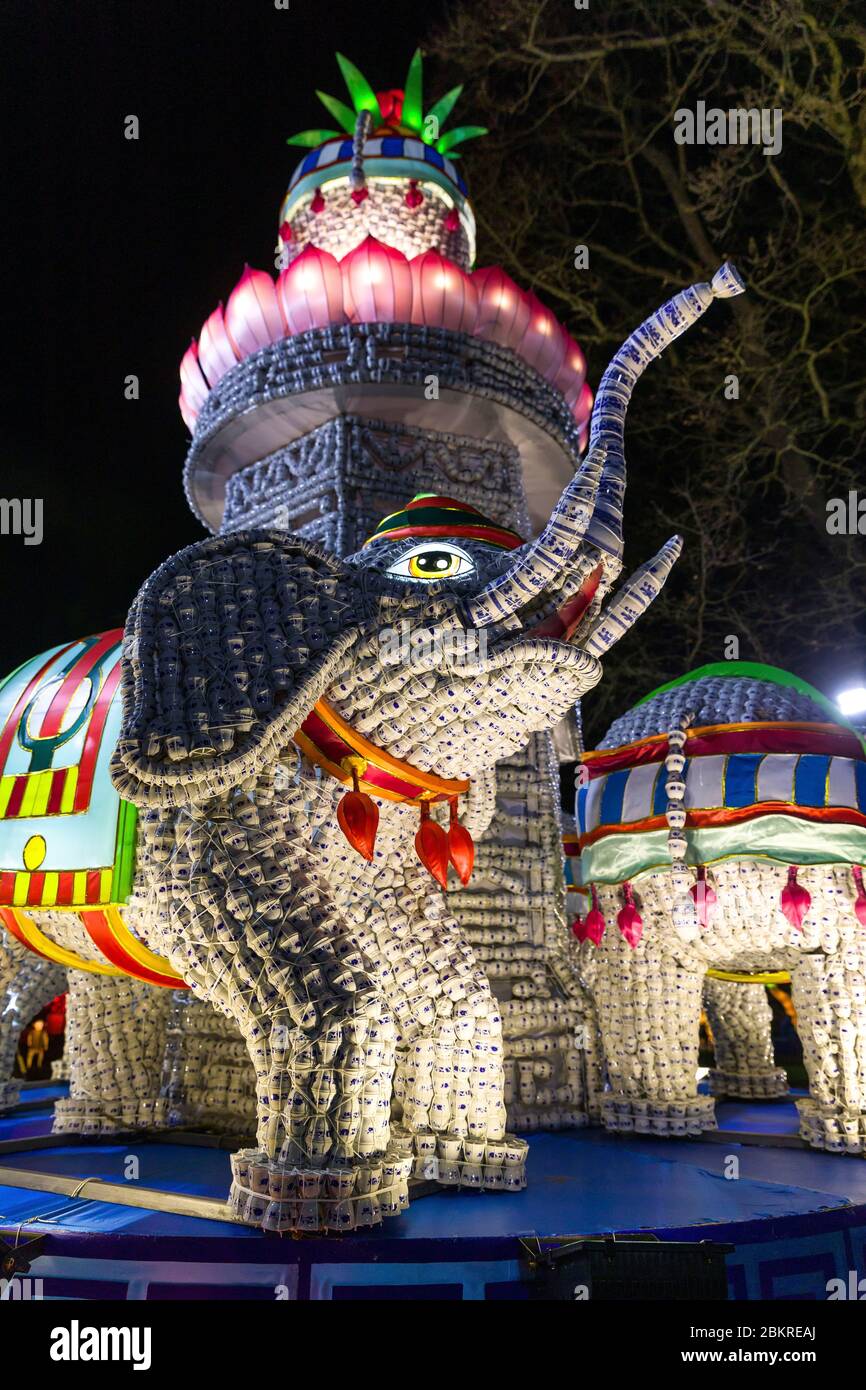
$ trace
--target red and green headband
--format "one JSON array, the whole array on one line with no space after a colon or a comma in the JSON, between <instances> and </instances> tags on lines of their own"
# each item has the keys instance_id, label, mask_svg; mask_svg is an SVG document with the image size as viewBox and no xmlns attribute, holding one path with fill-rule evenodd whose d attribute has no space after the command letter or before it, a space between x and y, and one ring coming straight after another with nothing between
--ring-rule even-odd
<instances>
[{"instance_id":1,"label":"red and green headband","mask_svg":"<svg viewBox=\"0 0 866 1390\"><path fill-rule=\"evenodd\" d=\"M481 541L496 547L509 550L516 549L524 543L517 533L493 523L475 508L451 498L433 494L419 493L406 505L405 509L385 517L364 545L368 545L375 541L416 537L423 538L441 538L450 537Z\"/></svg>"}]
</instances>

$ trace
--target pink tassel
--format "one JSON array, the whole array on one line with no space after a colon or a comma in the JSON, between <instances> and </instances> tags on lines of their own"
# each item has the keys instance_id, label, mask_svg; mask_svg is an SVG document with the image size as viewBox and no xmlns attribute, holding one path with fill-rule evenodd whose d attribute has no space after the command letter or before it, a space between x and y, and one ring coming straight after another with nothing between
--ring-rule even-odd
<instances>
[{"instance_id":1,"label":"pink tassel","mask_svg":"<svg viewBox=\"0 0 866 1390\"><path fill-rule=\"evenodd\" d=\"M606 926L603 914L599 908L597 892L594 885L591 890L592 908L586 917L584 925L585 933L585 938L593 942L597 947L603 937Z\"/></svg>"},{"instance_id":2,"label":"pink tassel","mask_svg":"<svg viewBox=\"0 0 866 1390\"><path fill-rule=\"evenodd\" d=\"M587 938L586 924L579 914L571 924L571 930L573 934L579 942L584 942Z\"/></svg>"},{"instance_id":3,"label":"pink tassel","mask_svg":"<svg viewBox=\"0 0 866 1390\"><path fill-rule=\"evenodd\" d=\"M706 880L706 869L701 865L698 869L698 880L692 887L690 891L696 906L696 911L700 926L704 929L708 927L715 913L717 902L717 896L713 888Z\"/></svg>"},{"instance_id":4,"label":"pink tassel","mask_svg":"<svg viewBox=\"0 0 866 1390\"><path fill-rule=\"evenodd\" d=\"M643 930L642 918L634 902L633 890L629 883L623 883L624 905L617 916L617 924L622 935L632 949L636 947L641 938Z\"/></svg>"},{"instance_id":5,"label":"pink tassel","mask_svg":"<svg viewBox=\"0 0 866 1390\"><path fill-rule=\"evenodd\" d=\"M866 926L866 889L864 889L863 872L862 867L856 866L851 869L857 891L857 895L854 906L855 915L862 926Z\"/></svg>"},{"instance_id":6,"label":"pink tassel","mask_svg":"<svg viewBox=\"0 0 866 1390\"><path fill-rule=\"evenodd\" d=\"M797 866L791 866L788 871L787 882L781 893L780 902L781 910L791 924L798 930L802 930L802 923L811 905L811 897L807 890L797 882Z\"/></svg>"}]
</instances>

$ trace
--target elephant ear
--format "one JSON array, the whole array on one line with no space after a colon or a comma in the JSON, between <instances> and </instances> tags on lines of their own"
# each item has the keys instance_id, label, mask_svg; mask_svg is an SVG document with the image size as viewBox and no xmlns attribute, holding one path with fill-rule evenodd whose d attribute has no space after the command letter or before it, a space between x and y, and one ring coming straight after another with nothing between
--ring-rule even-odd
<instances>
[{"instance_id":1,"label":"elephant ear","mask_svg":"<svg viewBox=\"0 0 866 1390\"><path fill-rule=\"evenodd\" d=\"M121 796L142 806L171 806L217 796L253 777L284 748L334 677L364 620L375 612L375 595L366 571L348 566L310 542L280 533L248 531L209 539L184 549L159 568L141 589L127 620L122 661L123 722L112 764L112 777Z\"/></svg>"}]
</instances>

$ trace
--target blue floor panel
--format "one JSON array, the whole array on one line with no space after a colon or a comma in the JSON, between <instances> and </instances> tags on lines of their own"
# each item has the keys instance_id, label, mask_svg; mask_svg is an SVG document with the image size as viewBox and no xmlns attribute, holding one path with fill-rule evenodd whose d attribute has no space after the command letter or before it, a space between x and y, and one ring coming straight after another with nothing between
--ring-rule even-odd
<instances>
[{"instance_id":1,"label":"blue floor panel","mask_svg":"<svg viewBox=\"0 0 866 1390\"><path fill-rule=\"evenodd\" d=\"M702 1142L627 1138L593 1130L531 1136L527 1190L519 1194L438 1193L415 1201L399 1221L384 1224L383 1239L396 1241L449 1235L454 1237L555 1236L759 1220L838 1208L866 1200L866 1165L859 1160L798 1150ZM228 1153L214 1149L129 1141L123 1144L77 1145L1 1155L3 1167L124 1182L131 1156L137 1163L139 1185L223 1200L230 1182ZM2 1186L0 1190L0 1220L4 1224L50 1214L51 1222L68 1230L230 1236L244 1240L257 1235L237 1226ZM724 1175L730 1152L737 1156L740 1176L734 1181Z\"/></svg>"}]
</instances>

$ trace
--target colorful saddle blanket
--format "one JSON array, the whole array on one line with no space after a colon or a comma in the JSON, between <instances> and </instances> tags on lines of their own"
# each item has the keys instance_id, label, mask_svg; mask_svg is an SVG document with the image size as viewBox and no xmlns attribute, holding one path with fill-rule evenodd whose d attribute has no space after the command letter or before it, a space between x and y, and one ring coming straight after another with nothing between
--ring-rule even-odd
<instances>
[{"instance_id":1,"label":"colorful saddle blanket","mask_svg":"<svg viewBox=\"0 0 866 1390\"><path fill-rule=\"evenodd\" d=\"M121 718L120 669L122 630L116 629L58 646L26 662L0 686L0 906L84 907L123 903L130 892L134 865L135 807L121 800L110 779L109 764L119 734Z\"/></svg>"}]
</instances>

